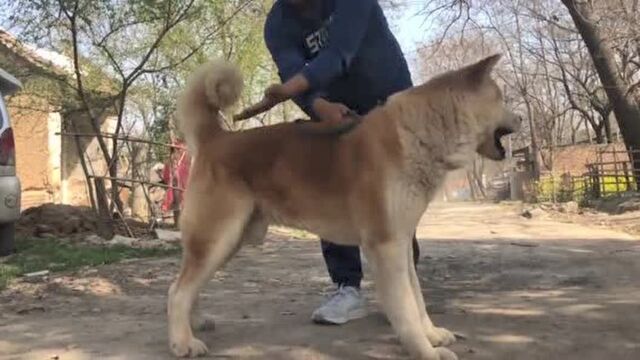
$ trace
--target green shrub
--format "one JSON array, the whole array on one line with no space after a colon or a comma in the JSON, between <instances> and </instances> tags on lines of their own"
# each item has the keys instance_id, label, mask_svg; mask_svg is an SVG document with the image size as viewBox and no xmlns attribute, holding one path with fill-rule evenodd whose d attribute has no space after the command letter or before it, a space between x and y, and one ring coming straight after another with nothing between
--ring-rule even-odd
<instances>
[{"instance_id":1,"label":"green shrub","mask_svg":"<svg viewBox=\"0 0 640 360\"><path fill-rule=\"evenodd\" d=\"M554 201L554 189L555 191L555 201L560 202L575 201L580 202L584 202L586 198L593 197L593 182L592 178L588 176L578 177L572 177L569 183L563 181L561 176L543 176L534 185L536 201L541 202ZM627 186L627 181L621 176L610 175L599 177L600 184L599 186L601 196L608 196L631 191L636 191L634 179L629 179L631 186ZM616 178L619 182L616 186Z\"/></svg>"}]
</instances>

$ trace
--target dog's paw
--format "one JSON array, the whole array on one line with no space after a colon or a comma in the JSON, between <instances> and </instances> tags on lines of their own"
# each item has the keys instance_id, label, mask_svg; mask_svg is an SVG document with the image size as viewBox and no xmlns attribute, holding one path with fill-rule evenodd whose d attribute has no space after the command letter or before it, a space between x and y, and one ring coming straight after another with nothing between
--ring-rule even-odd
<instances>
[{"instance_id":1,"label":"dog's paw","mask_svg":"<svg viewBox=\"0 0 640 360\"><path fill-rule=\"evenodd\" d=\"M456 354L447 348L441 347L435 349L439 357L438 360L458 360L458 358Z\"/></svg>"},{"instance_id":2,"label":"dog's paw","mask_svg":"<svg viewBox=\"0 0 640 360\"><path fill-rule=\"evenodd\" d=\"M184 358L185 357L197 357L206 355L208 352L208 348L203 342L193 337L191 339L183 343L171 343L171 349L175 356Z\"/></svg>"},{"instance_id":3,"label":"dog's paw","mask_svg":"<svg viewBox=\"0 0 640 360\"><path fill-rule=\"evenodd\" d=\"M454 334L445 328L433 326L426 330L427 337L430 342L434 347L445 346L449 345L455 342L456 338Z\"/></svg>"}]
</instances>

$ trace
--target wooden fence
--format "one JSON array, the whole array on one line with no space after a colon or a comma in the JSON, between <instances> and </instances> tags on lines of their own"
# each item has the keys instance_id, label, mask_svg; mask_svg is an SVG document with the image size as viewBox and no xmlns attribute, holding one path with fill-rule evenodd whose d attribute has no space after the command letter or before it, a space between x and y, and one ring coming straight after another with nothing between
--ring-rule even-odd
<instances>
[{"instance_id":1,"label":"wooden fence","mask_svg":"<svg viewBox=\"0 0 640 360\"><path fill-rule=\"evenodd\" d=\"M627 150L596 148L595 160L586 164L587 172L579 176L575 176L567 173L556 176L549 174L540 178L535 187L535 193L534 197L536 201L551 201L555 202L574 201L580 201L584 199L595 199L628 192L639 192L638 185L640 178L640 165L637 160L634 167L634 159L640 159L640 149Z\"/></svg>"},{"instance_id":2,"label":"wooden fence","mask_svg":"<svg viewBox=\"0 0 640 360\"><path fill-rule=\"evenodd\" d=\"M614 149L608 150L602 149L598 149L596 153L597 161L588 165L589 172L585 175L590 178L592 191L594 197L602 197L623 192L634 191L638 191L637 184L637 180L640 175L640 168L634 165L633 159L640 159L640 149L628 150L618 150Z\"/></svg>"},{"instance_id":3,"label":"wooden fence","mask_svg":"<svg viewBox=\"0 0 640 360\"><path fill-rule=\"evenodd\" d=\"M166 214L155 203L150 194L152 189L163 189L162 199L165 191L171 189L175 191L185 191L174 184L168 184L151 180L149 175L153 165L158 163L158 159L145 157L141 162L136 158L133 144L140 144L139 152L149 153L149 145L169 149L170 154L175 150L186 150L185 146L158 142L127 136L120 136L110 133L103 133L99 135L106 139L115 139L121 147L120 153L128 157L126 166L119 177L110 177L106 171L97 171L88 157L84 154L86 166L85 172L87 191L91 201L91 205L99 219L99 235L106 238L112 237L116 226L123 228L129 236L133 237L138 235L129 225L134 222L138 225L148 223L148 231L150 231L161 223L177 224L179 210L173 210L171 214ZM129 192L129 197L138 196L140 201L145 204L144 214L131 214L118 210L114 203L110 189L113 183L118 185L120 198L125 190ZM94 138L97 134L91 133L76 133L64 132L56 135L80 138ZM172 169L174 165L172 156L170 155L164 165ZM124 204L124 210L132 210L133 204ZM180 204L173 204L174 209L179 209ZM137 195L133 189L139 189ZM174 196L174 202L178 197Z\"/></svg>"}]
</instances>

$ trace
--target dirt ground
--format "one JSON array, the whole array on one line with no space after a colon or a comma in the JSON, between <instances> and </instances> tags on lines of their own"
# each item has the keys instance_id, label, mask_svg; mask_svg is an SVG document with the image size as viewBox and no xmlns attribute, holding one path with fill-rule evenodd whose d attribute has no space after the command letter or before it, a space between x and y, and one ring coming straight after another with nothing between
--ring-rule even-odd
<instances>
[{"instance_id":1,"label":"dirt ground","mask_svg":"<svg viewBox=\"0 0 640 360\"><path fill-rule=\"evenodd\" d=\"M623 360L640 359L640 242L631 235L595 226L560 222L548 216L521 217L517 206L459 204L455 205L435 205L426 215L419 229L422 251L419 273L434 322L462 335L463 339L451 347L463 359L538 359ZM407 357L375 304L370 281L364 284L370 310L370 316L341 327L311 325L309 317L328 289L329 283L317 241L306 239L291 239L281 234L271 234L263 248L245 248L203 291L201 307L216 318L217 330L197 334L210 346L211 358L254 359L402 359ZM165 301L168 284L177 272L178 258L140 260L73 273L61 274L36 282L15 284L0 294L0 359L169 359L166 342Z\"/></svg>"}]
</instances>

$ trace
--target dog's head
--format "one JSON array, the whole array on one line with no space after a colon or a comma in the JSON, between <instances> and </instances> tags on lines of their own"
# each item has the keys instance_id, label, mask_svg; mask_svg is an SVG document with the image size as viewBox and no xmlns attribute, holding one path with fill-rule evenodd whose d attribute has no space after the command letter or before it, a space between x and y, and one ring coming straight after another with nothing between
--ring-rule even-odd
<instances>
[{"instance_id":1,"label":"dog's head","mask_svg":"<svg viewBox=\"0 0 640 360\"><path fill-rule=\"evenodd\" d=\"M472 128L476 133L477 146L476 150L480 155L493 160L505 160L506 152L501 142L501 138L518 131L521 124L521 118L506 107L501 90L491 76L493 69L500 59L501 55L494 55L459 70L459 78L464 84L466 105L466 109L469 113L473 122Z\"/></svg>"}]
</instances>

